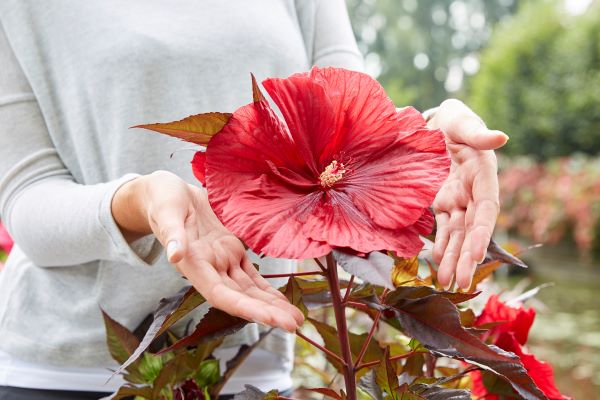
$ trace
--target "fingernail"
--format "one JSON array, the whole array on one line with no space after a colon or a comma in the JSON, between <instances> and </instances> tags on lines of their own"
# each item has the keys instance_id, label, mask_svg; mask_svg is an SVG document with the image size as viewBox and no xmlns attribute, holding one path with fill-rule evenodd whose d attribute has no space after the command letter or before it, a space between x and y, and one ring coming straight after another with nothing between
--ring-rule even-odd
<instances>
[{"instance_id":1,"label":"fingernail","mask_svg":"<svg viewBox=\"0 0 600 400\"><path fill-rule=\"evenodd\" d=\"M171 260L175 253L176 252L179 250L179 244L177 241L173 240L169 242L168 242L166 251L168 260Z\"/></svg>"},{"instance_id":2,"label":"fingernail","mask_svg":"<svg viewBox=\"0 0 600 400\"><path fill-rule=\"evenodd\" d=\"M452 286L452 282L448 283L447 285L443 285L444 292L445 291L449 291L449 290Z\"/></svg>"}]
</instances>

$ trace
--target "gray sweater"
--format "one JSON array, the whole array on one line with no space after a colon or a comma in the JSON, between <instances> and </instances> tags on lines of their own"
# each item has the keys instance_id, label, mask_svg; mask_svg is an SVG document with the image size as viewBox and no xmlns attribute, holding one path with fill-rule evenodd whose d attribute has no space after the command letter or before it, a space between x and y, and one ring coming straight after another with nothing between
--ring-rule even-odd
<instances>
[{"instance_id":1,"label":"gray sweater","mask_svg":"<svg viewBox=\"0 0 600 400\"><path fill-rule=\"evenodd\" d=\"M165 260L161 246L150 236L128 245L111 216L110 201L120 185L138 175L161 169L171 170L190 182L194 182L189 166L192 152L176 151L190 146L177 140L149 132L127 129L136 124L179 119L190 114L211 111L230 111L251 101L250 72L262 79L271 76L283 77L309 68L313 64L360 69L363 63L353 37L343 0L165 0L92 1L70 0L1 0L0 9L0 216L17 243L0 278L0 350L25 361L71 367L102 367L112 365L106 346L99 305L123 325L133 328L158 305L158 300L177 291L186 282ZM290 339L282 332L270 336L263 348L289 357ZM295 266L290 260L263 260L263 272L288 272ZM234 345L257 339L258 328L252 324L228 343Z\"/></svg>"}]
</instances>

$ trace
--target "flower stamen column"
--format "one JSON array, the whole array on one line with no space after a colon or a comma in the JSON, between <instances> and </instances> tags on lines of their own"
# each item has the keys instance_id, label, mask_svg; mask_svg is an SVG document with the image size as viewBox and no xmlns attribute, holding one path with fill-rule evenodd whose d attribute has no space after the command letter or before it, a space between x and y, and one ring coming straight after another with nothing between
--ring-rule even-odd
<instances>
[{"instance_id":1,"label":"flower stamen column","mask_svg":"<svg viewBox=\"0 0 600 400\"><path fill-rule=\"evenodd\" d=\"M343 367L346 390L348 400L356 400L356 381L348 331L345 312L345 305L343 304L337 271L337 264L332 253L326 255L327 267L327 280L329 285L332 298L332 303L336 321L336 325L342 356L344 362Z\"/></svg>"}]
</instances>

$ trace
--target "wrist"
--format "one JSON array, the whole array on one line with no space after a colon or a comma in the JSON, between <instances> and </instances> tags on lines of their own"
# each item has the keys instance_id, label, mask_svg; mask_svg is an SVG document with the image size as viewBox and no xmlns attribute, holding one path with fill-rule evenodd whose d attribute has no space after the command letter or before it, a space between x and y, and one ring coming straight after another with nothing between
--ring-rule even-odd
<instances>
[{"instance_id":1,"label":"wrist","mask_svg":"<svg viewBox=\"0 0 600 400\"><path fill-rule=\"evenodd\" d=\"M111 207L112 214L115 221L127 241L131 242L152 233L152 230L149 223L145 198L146 186L148 184L149 176L141 176L123 184L115 193L112 200Z\"/></svg>"}]
</instances>

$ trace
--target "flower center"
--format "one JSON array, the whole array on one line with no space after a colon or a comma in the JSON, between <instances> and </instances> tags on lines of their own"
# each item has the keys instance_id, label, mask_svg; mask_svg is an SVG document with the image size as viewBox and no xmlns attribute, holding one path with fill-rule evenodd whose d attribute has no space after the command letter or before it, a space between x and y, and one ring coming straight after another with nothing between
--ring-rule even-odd
<instances>
[{"instance_id":1,"label":"flower center","mask_svg":"<svg viewBox=\"0 0 600 400\"><path fill-rule=\"evenodd\" d=\"M343 175L346 171L345 167L343 163L339 163L334 159L325 169L320 175L319 179L320 179L321 186L325 188L329 188L333 186L336 182L342 179Z\"/></svg>"}]
</instances>

